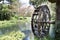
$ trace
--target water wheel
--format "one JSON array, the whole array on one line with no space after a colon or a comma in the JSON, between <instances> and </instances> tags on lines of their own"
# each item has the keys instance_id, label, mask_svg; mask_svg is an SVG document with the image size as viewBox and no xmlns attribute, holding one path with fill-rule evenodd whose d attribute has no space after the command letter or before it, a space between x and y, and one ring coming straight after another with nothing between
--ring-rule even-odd
<instances>
[{"instance_id":1,"label":"water wheel","mask_svg":"<svg viewBox=\"0 0 60 40\"><path fill-rule=\"evenodd\" d=\"M51 18L50 16L50 12L48 6L47 5L44 5L37 7L32 16L31 25L33 34L38 37L40 38L44 38L43 37L48 35L49 31L50 23L49 22Z\"/></svg>"}]
</instances>

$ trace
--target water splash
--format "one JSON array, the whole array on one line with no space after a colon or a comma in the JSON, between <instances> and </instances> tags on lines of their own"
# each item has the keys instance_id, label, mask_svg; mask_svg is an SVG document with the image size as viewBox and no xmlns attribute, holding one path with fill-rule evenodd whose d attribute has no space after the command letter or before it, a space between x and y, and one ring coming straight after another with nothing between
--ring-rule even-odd
<instances>
[{"instance_id":1,"label":"water splash","mask_svg":"<svg viewBox=\"0 0 60 40\"><path fill-rule=\"evenodd\" d=\"M9 5L11 3L6 0L2 0L1 2L0 0L0 4L4 4L2 3Z\"/></svg>"},{"instance_id":2,"label":"water splash","mask_svg":"<svg viewBox=\"0 0 60 40\"><path fill-rule=\"evenodd\" d=\"M34 10L34 6L29 3L31 1L29 0L19 0L20 4L20 8L19 11L21 14L19 15L26 16L28 15L31 16Z\"/></svg>"},{"instance_id":3,"label":"water splash","mask_svg":"<svg viewBox=\"0 0 60 40\"><path fill-rule=\"evenodd\" d=\"M30 5L29 1L31 0L20 0L18 1L22 4L20 5Z\"/></svg>"}]
</instances>

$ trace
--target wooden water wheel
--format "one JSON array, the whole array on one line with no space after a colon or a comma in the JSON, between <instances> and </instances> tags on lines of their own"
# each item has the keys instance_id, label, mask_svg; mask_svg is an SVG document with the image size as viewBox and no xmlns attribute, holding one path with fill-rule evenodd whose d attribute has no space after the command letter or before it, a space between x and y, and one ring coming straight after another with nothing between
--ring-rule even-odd
<instances>
[{"instance_id":1,"label":"wooden water wheel","mask_svg":"<svg viewBox=\"0 0 60 40\"><path fill-rule=\"evenodd\" d=\"M49 32L50 23L49 22L51 18L50 16L50 12L48 6L46 5L41 5L43 6L39 6L38 9L37 7L32 16L31 24L32 30L34 35L40 38L41 37L47 36Z\"/></svg>"}]
</instances>

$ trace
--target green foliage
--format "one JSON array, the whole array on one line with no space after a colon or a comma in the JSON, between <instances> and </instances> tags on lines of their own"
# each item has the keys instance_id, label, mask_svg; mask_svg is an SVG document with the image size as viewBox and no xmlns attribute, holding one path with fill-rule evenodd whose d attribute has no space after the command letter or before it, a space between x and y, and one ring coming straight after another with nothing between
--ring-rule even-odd
<instances>
[{"instance_id":1,"label":"green foliage","mask_svg":"<svg viewBox=\"0 0 60 40\"><path fill-rule=\"evenodd\" d=\"M15 32L15 31L12 32L8 34L10 35L5 35L1 37L0 36L0 40L21 40L25 37L24 33L23 33L19 31Z\"/></svg>"},{"instance_id":2,"label":"green foliage","mask_svg":"<svg viewBox=\"0 0 60 40\"><path fill-rule=\"evenodd\" d=\"M56 3L52 3L54 4L51 4L51 20L56 20Z\"/></svg>"},{"instance_id":3,"label":"green foliage","mask_svg":"<svg viewBox=\"0 0 60 40\"><path fill-rule=\"evenodd\" d=\"M42 38L39 38L35 36L35 38L33 39L38 40L52 40L48 35L46 38L46 36Z\"/></svg>"},{"instance_id":4,"label":"green foliage","mask_svg":"<svg viewBox=\"0 0 60 40\"><path fill-rule=\"evenodd\" d=\"M9 8L9 6L5 4L2 4L0 8L1 8L0 11L0 20L9 20L12 16L13 14Z\"/></svg>"},{"instance_id":5,"label":"green foliage","mask_svg":"<svg viewBox=\"0 0 60 40\"><path fill-rule=\"evenodd\" d=\"M15 12L16 14L18 10L16 6L17 6L17 1L19 0L6 0L10 2L10 5L4 4L0 4L0 20L11 20L9 19L15 15Z\"/></svg>"},{"instance_id":6,"label":"green foliage","mask_svg":"<svg viewBox=\"0 0 60 40\"><path fill-rule=\"evenodd\" d=\"M47 0L31 0L31 3L35 5L36 7L42 3L49 1Z\"/></svg>"},{"instance_id":7,"label":"green foliage","mask_svg":"<svg viewBox=\"0 0 60 40\"><path fill-rule=\"evenodd\" d=\"M10 0L11 3L17 1L15 0Z\"/></svg>"}]
</instances>

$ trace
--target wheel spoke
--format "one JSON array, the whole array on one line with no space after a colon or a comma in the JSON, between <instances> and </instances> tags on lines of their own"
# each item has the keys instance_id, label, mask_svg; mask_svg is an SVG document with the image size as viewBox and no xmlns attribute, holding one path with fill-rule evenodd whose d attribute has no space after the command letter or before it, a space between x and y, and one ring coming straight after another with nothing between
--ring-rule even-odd
<instances>
[{"instance_id":1,"label":"wheel spoke","mask_svg":"<svg viewBox=\"0 0 60 40\"><path fill-rule=\"evenodd\" d=\"M48 36L47 35L49 30L50 24L51 23L46 23L50 21L50 13L46 11L49 11L47 6L47 9L46 7L45 9L46 5L43 6L42 5L39 9L39 11L34 12L33 16L32 17L32 23L31 21L32 26L32 30L35 36L40 37ZM43 8L42 9L42 7L43 7ZM45 10L45 11L44 12L44 10Z\"/></svg>"}]
</instances>

